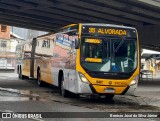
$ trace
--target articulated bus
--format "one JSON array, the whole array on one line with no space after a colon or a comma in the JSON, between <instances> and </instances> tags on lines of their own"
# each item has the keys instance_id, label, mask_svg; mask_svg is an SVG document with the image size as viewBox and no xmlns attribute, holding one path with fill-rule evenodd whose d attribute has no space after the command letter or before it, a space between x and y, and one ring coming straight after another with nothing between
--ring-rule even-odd
<instances>
[{"instance_id":1,"label":"articulated bus","mask_svg":"<svg viewBox=\"0 0 160 121\"><path fill-rule=\"evenodd\" d=\"M133 95L135 90L137 86L139 74L140 67L139 42L136 28L117 25L108 24L92 23L81 23L79 24L74 24L58 29L56 33L40 36L24 43L17 45L16 51L17 59L17 71L19 75L19 78L33 78L37 80L39 86L43 86L44 82L51 84L60 88L61 93L64 97L69 96L71 92L80 95L97 95L104 96L109 99L114 97L114 95L125 95L123 94Z\"/></svg>"}]
</instances>

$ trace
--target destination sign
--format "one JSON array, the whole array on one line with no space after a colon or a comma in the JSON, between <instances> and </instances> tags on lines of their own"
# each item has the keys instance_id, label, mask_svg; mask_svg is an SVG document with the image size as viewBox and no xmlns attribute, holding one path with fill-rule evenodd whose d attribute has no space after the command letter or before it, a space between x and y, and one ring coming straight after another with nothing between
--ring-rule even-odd
<instances>
[{"instance_id":1,"label":"destination sign","mask_svg":"<svg viewBox=\"0 0 160 121\"><path fill-rule=\"evenodd\" d=\"M133 29L118 28L112 27L95 26L83 26L82 29L82 34L90 34L101 35L116 36L125 36L132 37L136 37L136 31Z\"/></svg>"}]
</instances>

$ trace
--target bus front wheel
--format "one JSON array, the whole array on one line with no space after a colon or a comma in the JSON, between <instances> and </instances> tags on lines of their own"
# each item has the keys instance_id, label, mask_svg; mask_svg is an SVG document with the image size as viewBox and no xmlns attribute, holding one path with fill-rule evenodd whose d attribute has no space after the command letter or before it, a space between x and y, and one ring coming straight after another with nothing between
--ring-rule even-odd
<instances>
[{"instance_id":1,"label":"bus front wheel","mask_svg":"<svg viewBox=\"0 0 160 121\"><path fill-rule=\"evenodd\" d=\"M62 76L61 85L61 95L64 97L68 97L69 96L69 92L65 89L64 84L65 83L64 80L64 76Z\"/></svg>"},{"instance_id":2,"label":"bus front wheel","mask_svg":"<svg viewBox=\"0 0 160 121\"><path fill-rule=\"evenodd\" d=\"M22 77L22 71L20 70L18 71L19 75L20 80Z\"/></svg>"},{"instance_id":3,"label":"bus front wheel","mask_svg":"<svg viewBox=\"0 0 160 121\"><path fill-rule=\"evenodd\" d=\"M22 75L22 70L20 68L19 73L19 78L21 79L25 79L25 77L26 76Z\"/></svg>"},{"instance_id":4,"label":"bus front wheel","mask_svg":"<svg viewBox=\"0 0 160 121\"><path fill-rule=\"evenodd\" d=\"M22 74L22 69L20 69L22 68L18 69L19 77L21 79L28 79L29 77Z\"/></svg>"},{"instance_id":5,"label":"bus front wheel","mask_svg":"<svg viewBox=\"0 0 160 121\"><path fill-rule=\"evenodd\" d=\"M42 87L43 85L43 81L41 79L41 75L40 71L38 71L37 78L38 86Z\"/></svg>"}]
</instances>

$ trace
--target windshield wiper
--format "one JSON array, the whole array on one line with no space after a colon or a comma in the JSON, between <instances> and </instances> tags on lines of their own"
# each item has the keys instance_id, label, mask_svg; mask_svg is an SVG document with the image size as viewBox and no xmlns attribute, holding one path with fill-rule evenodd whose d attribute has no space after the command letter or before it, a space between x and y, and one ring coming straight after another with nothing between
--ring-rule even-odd
<instances>
[{"instance_id":1,"label":"windshield wiper","mask_svg":"<svg viewBox=\"0 0 160 121\"><path fill-rule=\"evenodd\" d=\"M114 53L116 53L122 45L124 43L125 37L123 37L121 41L114 51Z\"/></svg>"}]
</instances>

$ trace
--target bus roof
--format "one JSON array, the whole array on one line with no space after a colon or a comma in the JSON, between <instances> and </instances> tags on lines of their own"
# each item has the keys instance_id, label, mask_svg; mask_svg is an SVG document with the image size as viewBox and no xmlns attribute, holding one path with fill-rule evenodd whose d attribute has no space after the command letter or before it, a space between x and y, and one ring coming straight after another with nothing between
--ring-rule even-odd
<instances>
[{"instance_id":1,"label":"bus roof","mask_svg":"<svg viewBox=\"0 0 160 121\"><path fill-rule=\"evenodd\" d=\"M134 29L136 28L122 25L111 24L101 23L81 23L82 25L91 26L103 26L114 27L123 28ZM65 26L59 29L64 29L70 27L80 24L80 23L76 24L72 24Z\"/></svg>"},{"instance_id":2,"label":"bus roof","mask_svg":"<svg viewBox=\"0 0 160 121\"><path fill-rule=\"evenodd\" d=\"M103 26L114 27L123 28L132 29L136 29L134 27L130 27L121 25L110 24L100 23L81 23L83 25L88 26ZM35 37L38 38L42 38L48 36L48 37L52 35L57 34L55 33L51 32L49 33ZM64 29L70 27L75 26L79 24L81 24L79 23L77 24L72 24L65 26L59 29ZM24 44L32 41L31 39L30 41L26 41L20 44Z\"/></svg>"}]
</instances>

